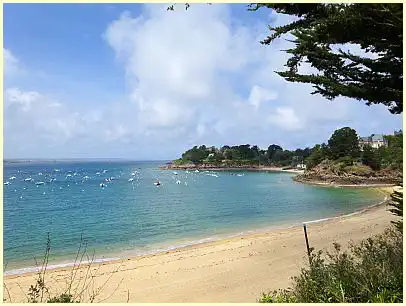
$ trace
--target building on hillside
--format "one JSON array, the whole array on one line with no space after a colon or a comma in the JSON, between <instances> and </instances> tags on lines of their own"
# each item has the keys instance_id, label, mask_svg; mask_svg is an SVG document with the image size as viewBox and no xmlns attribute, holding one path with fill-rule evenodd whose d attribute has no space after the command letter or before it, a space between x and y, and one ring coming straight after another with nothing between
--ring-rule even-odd
<instances>
[{"instance_id":1,"label":"building on hillside","mask_svg":"<svg viewBox=\"0 0 406 306\"><path fill-rule=\"evenodd\" d=\"M397 136L402 134L402 130L401 129L398 131L394 131L394 136Z\"/></svg>"},{"instance_id":2,"label":"building on hillside","mask_svg":"<svg viewBox=\"0 0 406 306\"><path fill-rule=\"evenodd\" d=\"M296 168L299 169L301 169L305 170L306 169L306 165L303 163L299 164L297 164Z\"/></svg>"},{"instance_id":3,"label":"building on hillside","mask_svg":"<svg viewBox=\"0 0 406 306\"><path fill-rule=\"evenodd\" d=\"M373 148L377 148L388 145L387 139L385 138L383 134L372 134L371 136L365 137L360 137L359 140L360 149L363 150L364 146L369 145Z\"/></svg>"}]
</instances>

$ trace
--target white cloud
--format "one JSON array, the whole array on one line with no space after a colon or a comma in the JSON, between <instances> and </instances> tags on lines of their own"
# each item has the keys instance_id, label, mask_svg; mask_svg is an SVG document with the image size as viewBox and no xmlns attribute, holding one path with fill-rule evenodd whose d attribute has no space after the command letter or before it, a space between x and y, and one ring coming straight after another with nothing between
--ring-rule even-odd
<instances>
[{"instance_id":1,"label":"white cloud","mask_svg":"<svg viewBox=\"0 0 406 306\"><path fill-rule=\"evenodd\" d=\"M276 110L274 114L272 114L268 117L268 121L272 124L283 129L283 130L290 131L300 130L304 128L304 124L297 114L296 114L294 109L287 107L277 107Z\"/></svg>"},{"instance_id":2,"label":"white cloud","mask_svg":"<svg viewBox=\"0 0 406 306\"><path fill-rule=\"evenodd\" d=\"M45 93L25 90L17 87L5 90L5 156L34 156L65 157L72 156L105 157L122 156L136 158L174 158L189 146L196 144L218 145L248 143L267 146L271 143L278 143L285 147L303 146L325 141L337 125L345 124L373 132L386 126L387 122L394 122L393 117L384 107L369 108L358 102L341 99L330 102L319 96L311 95L311 86L286 81L273 71L282 71L289 55L284 51L290 44L281 38L270 46L263 46L258 42L266 36L267 25L259 22L254 25L243 23L233 17L228 5L192 5L188 11L167 12L164 5L146 5L138 17L125 12L107 26L104 34L105 42L115 51L116 59L123 68L129 91L128 98L94 107L96 100L79 106L71 101L57 101ZM18 68L21 64L8 53L8 61ZM285 16L275 19L275 23L288 22Z\"/></svg>"},{"instance_id":3,"label":"white cloud","mask_svg":"<svg viewBox=\"0 0 406 306\"><path fill-rule=\"evenodd\" d=\"M277 98L277 94L276 92L272 92L259 86L255 85L251 90L250 95L248 99L251 105L252 105L257 109L259 108L261 103L276 99Z\"/></svg>"},{"instance_id":4,"label":"white cloud","mask_svg":"<svg viewBox=\"0 0 406 306\"><path fill-rule=\"evenodd\" d=\"M4 75L8 77L11 76L16 75L22 72L22 68L21 68L19 60L15 57L9 49L3 48L4 74Z\"/></svg>"},{"instance_id":5,"label":"white cloud","mask_svg":"<svg viewBox=\"0 0 406 306\"><path fill-rule=\"evenodd\" d=\"M19 89L19 88L14 87L12 88L7 88L5 91L5 107L11 107L15 106L25 112L30 111L34 107L38 107L38 104L43 104L41 105L48 108L61 106L61 104L56 101L50 100L43 96L39 93L35 91L28 91L26 92Z\"/></svg>"},{"instance_id":6,"label":"white cloud","mask_svg":"<svg viewBox=\"0 0 406 306\"><path fill-rule=\"evenodd\" d=\"M138 120L144 123L144 128L170 128L176 126L194 126L193 131L197 126L214 117L221 117L224 105L230 105L230 97L226 92L234 94L234 89L223 74L241 71L250 61L248 45L251 43L248 29L239 27L231 29L229 22L228 10L226 6L217 5L210 9L200 6L194 7L186 12L181 11L167 12L160 6L152 5L146 7L141 17L133 18L127 13L122 14L119 19L110 24L105 34L106 40L117 53L118 58L123 62L132 92L131 98L139 106Z\"/></svg>"}]
</instances>

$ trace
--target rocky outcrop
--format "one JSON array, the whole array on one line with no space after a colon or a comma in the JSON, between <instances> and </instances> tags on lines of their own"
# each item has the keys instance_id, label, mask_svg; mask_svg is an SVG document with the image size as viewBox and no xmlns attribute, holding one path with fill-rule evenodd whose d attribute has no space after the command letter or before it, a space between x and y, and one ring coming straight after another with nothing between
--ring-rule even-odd
<instances>
[{"instance_id":1,"label":"rocky outcrop","mask_svg":"<svg viewBox=\"0 0 406 306\"><path fill-rule=\"evenodd\" d=\"M327 185L329 184L334 185L392 185L397 184L403 180L402 172L389 169L385 169L378 171L373 171L370 167L363 165L346 166L341 163L335 163L327 161L323 161L322 163L300 175L294 177L294 180L300 182L305 183Z\"/></svg>"}]
</instances>

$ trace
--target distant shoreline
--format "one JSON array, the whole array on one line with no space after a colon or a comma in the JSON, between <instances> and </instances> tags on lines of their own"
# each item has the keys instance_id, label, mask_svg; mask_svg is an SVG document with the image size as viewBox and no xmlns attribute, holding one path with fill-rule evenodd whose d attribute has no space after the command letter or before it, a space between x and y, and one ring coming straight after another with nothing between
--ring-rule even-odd
<instances>
[{"instance_id":1,"label":"distant shoreline","mask_svg":"<svg viewBox=\"0 0 406 306\"><path fill-rule=\"evenodd\" d=\"M287 169L284 167L278 167L256 166L245 166L237 167L239 166L225 167L220 167L212 165L178 165L180 166L172 165L160 166L160 170L186 170L193 171L197 170L202 171L254 171L265 172L269 171L274 172L288 172L301 174L304 173L304 170L296 169Z\"/></svg>"},{"instance_id":2,"label":"distant shoreline","mask_svg":"<svg viewBox=\"0 0 406 306\"><path fill-rule=\"evenodd\" d=\"M393 187L397 185L394 183L370 183L366 178L365 182L360 182L359 184L349 183L342 183L330 181L324 181L317 179L301 179L299 175L304 174L305 170L295 169L287 169L283 167L252 166L230 167L217 167L210 165L175 165L171 164L159 167L162 170L181 170L196 171L196 170L203 171L242 171L265 172L285 172L298 174L296 176L292 177L293 181L304 184L318 186L331 187L354 188L378 188ZM341 182L346 180L344 178L340 178Z\"/></svg>"}]
</instances>

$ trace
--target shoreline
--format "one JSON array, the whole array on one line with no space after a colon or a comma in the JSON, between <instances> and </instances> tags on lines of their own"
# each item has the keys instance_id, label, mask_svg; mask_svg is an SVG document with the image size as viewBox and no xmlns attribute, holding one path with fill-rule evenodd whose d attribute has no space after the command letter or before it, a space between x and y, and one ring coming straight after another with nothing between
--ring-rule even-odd
<instances>
[{"instance_id":1,"label":"shoreline","mask_svg":"<svg viewBox=\"0 0 406 306\"><path fill-rule=\"evenodd\" d=\"M211 166L209 165L204 167L196 165L190 166L162 166L158 168L161 170L172 170L193 171L198 170L202 172L205 171L242 171L275 172L285 172L296 173L300 174L304 173L304 170L298 169L283 169L286 167L275 167L259 166L261 167L255 166L243 166L239 167L235 166L231 167L225 167Z\"/></svg>"},{"instance_id":2,"label":"shoreline","mask_svg":"<svg viewBox=\"0 0 406 306\"><path fill-rule=\"evenodd\" d=\"M371 187L367 187L371 189L376 189L385 195L384 199L380 201L358 209L352 212L344 214L341 213L337 215L314 220L302 221L292 221L292 223L273 225L269 225L264 227L249 229L242 231L224 234L222 235L207 237L195 240L191 240L184 243L162 247L149 251L141 252L138 254L129 254L125 257L123 253L112 253L93 260L92 265L109 264L119 262L123 260L134 260L141 258L174 252L185 249L198 247L204 245L224 241L235 238L275 231L291 229L300 227L304 224L310 224L326 222L337 219L346 218L364 213L377 207L384 206L389 200L390 189L391 185L378 188ZM28 267L18 268L6 271L4 271L4 277L9 278L35 274L39 272L40 267L30 266ZM48 265L47 270L53 271L65 268L71 268L75 266L75 263L71 261L66 260L61 262ZM90 261L83 261L82 265L88 264Z\"/></svg>"},{"instance_id":3,"label":"shoreline","mask_svg":"<svg viewBox=\"0 0 406 306\"><path fill-rule=\"evenodd\" d=\"M343 184L331 182L330 183L318 181L316 180L312 181L308 181L296 180L292 178L294 182L302 184L310 185L314 186L331 187L353 188L383 188L396 187L397 185L393 183L394 184L384 184L386 183L379 184L381 183L373 184L366 183L362 184Z\"/></svg>"},{"instance_id":4,"label":"shoreline","mask_svg":"<svg viewBox=\"0 0 406 306\"><path fill-rule=\"evenodd\" d=\"M163 170L169 170L192 171L199 170L199 172L210 171L241 171L264 172L279 172L292 173L297 174L291 178L294 182L308 185L319 186L332 187L355 188L377 188L394 187L398 185L395 183L371 183L367 181L366 183L352 184L341 183L321 181L317 179L297 179L298 176L305 173L305 170L297 169L285 169L282 167L268 167L264 166L260 167L256 166L256 167L245 166L239 167L217 167L181 166L162 166L158 169Z\"/></svg>"},{"instance_id":5,"label":"shoreline","mask_svg":"<svg viewBox=\"0 0 406 306\"><path fill-rule=\"evenodd\" d=\"M394 218L386 206L388 195L386 199L349 214L305 222L285 228L277 229L263 229L259 231L185 247L164 252L90 265L97 275L95 279L97 285L109 280L104 288L98 301L116 302L255 302L265 292L279 288L285 288L291 285L291 277L300 273L300 268L307 264L306 249L303 236L302 224L307 223L310 245L318 250L332 250L332 242L338 242L346 249L349 240L358 241L382 232ZM26 301L22 287L25 291L35 282L36 273L5 276L4 281L10 293L12 302ZM47 271L46 281L53 294L62 292L71 276L72 268L61 268ZM83 265L78 270L79 279L84 275L89 265ZM8 298L6 291L3 297ZM118 290L116 284L121 284Z\"/></svg>"}]
</instances>

